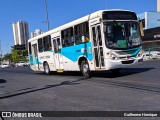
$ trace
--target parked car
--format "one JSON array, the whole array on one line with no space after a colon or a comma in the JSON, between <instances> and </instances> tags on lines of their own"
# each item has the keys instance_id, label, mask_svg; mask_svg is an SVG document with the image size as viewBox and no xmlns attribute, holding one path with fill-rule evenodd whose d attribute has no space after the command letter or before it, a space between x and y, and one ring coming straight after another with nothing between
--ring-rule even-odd
<instances>
[{"instance_id":1,"label":"parked car","mask_svg":"<svg viewBox=\"0 0 160 120\"><path fill-rule=\"evenodd\" d=\"M1 68L9 68L9 64L6 64L4 63L0 65Z\"/></svg>"},{"instance_id":2,"label":"parked car","mask_svg":"<svg viewBox=\"0 0 160 120\"><path fill-rule=\"evenodd\" d=\"M28 66L28 63L23 61L21 61L15 64L16 68L17 67L23 66L24 67Z\"/></svg>"}]
</instances>

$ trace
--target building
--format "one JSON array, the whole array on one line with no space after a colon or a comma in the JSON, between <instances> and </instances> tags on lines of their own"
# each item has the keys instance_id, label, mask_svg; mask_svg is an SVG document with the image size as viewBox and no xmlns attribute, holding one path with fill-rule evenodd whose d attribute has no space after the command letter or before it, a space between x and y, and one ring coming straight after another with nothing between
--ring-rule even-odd
<instances>
[{"instance_id":1,"label":"building","mask_svg":"<svg viewBox=\"0 0 160 120\"><path fill-rule=\"evenodd\" d=\"M141 14L138 15L139 19L142 21L144 30L144 36L142 38L142 45L143 49L146 49L160 46L160 12L156 11L158 12L145 12Z\"/></svg>"},{"instance_id":2,"label":"building","mask_svg":"<svg viewBox=\"0 0 160 120\"><path fill-rule=\"evenodd\" d=\"M12 23L13 32L14 40L14 45L25 45L27 48L27 42L29 38L29 34L28 23L24 21L21 20L15 23Z\"/></svg>"},{"instance_id":3,"label":"building","mask_svg":"<svg viewBox=\"0 0 160 120\"><path fill-rule=\"evenodd\" d=\"M146 29L156 28L154 27L160 27L160 12L145 12L143 13L138 15L139 19L143 22L144 31Z\"/></svg>"},{"instance_id":4,"label":"building","mask_svg":"<svg viewBox=\"0 0 160 120\"><path fill-rule=\"evenodd\" d=\"M142 38L142 48L145 49L150 49L150 50L154 48L159 49L160 47L160 0L157 0L157 11L153 12L145 12L141 14L138 15L139 19L142 21L144 30L144 36Z\"/></svg>"},{"instance_id":5,"label":"building","mask_svg":"<svg viewBox=\"0 0 160 120\"><path fill-rule=\"evenodd\" d=\"M138 17L143 23L144 30L153 28L160 27L160 0L157 0L157 11L151 12L145 12L141 14L138 15Z\"/></svg>"},{"instance_id":6,"label":"building","mask_svg":"<svg viewBox=\"0 0 160 120\"><path fill-rule=\"evenodd\" d=\"M35 37L43 33L43 31L42 33L40 29L36 29L35 32L31 32L31 38Z\"/></svg>"}]
</instances>

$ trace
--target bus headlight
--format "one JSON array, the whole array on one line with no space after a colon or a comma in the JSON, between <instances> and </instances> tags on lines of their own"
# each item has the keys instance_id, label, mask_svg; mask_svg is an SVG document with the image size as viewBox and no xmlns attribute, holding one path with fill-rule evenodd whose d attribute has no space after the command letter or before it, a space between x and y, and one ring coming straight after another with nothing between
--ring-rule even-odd
<instances>
[{"instance_id":1,"label":"bus headlight","mask_svg":"<svg viewBox=\"0 0 160 120\"><path fill-rule=\"evenodd\" d=\"M111 56L112 61L113 60L118 60L119 58L113 54Z\"/></svg>"},{"instance_id":2,"label":"bus headlight","mask_svg":"<svg viewBox=\"0 0 160 120\"><path fill-rule=\"evenodd\" d=\"M115 55L113 53L109 52L108 54L107 52L107 58L111 59L112 60L119 60L119 58Z\"/></svg>"}]
</instances>

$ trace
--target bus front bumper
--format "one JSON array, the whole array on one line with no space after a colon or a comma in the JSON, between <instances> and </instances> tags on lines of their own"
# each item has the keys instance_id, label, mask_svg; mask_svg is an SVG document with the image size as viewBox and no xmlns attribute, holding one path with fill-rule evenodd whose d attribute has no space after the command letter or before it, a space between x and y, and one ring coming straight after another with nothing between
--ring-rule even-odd
<instances>
[{"instance_id":1,"label":"bus front bumper","mask_svg":"<svg viewBox=\"0 0 160 120\"><path fill-rule=\"evenodd\" d=\"M124 59L118 60L114 60L108 59L104 60L107 62L105 62L106 68L107 70L119 68L124 68L131 65L135 65L139 64L143 62L143 57L139 57L139 58L130 59L124 60L126 59L122 60Z\"/></svg>"}]
</instances>

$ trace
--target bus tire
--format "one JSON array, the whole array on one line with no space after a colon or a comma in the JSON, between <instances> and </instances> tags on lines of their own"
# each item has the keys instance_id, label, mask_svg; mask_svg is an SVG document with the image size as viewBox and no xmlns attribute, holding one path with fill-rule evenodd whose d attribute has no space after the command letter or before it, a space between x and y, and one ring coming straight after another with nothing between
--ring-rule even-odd
<instances>
[{"instance_id":1,"label":"bus tire","mask_svg":"<svg viewBox=\"0 0 160 120\"><path fill-rule=\"evenodd\" d=\"M120 73L121 69L122 68L118 68L114 69L111 69L111 71L113 74L117 74Z\"/></svg>"},{"instance_id":2,"label":"bus tire","mask_svg":"<svg viewBox=\"0 0 160 120\"><path fill-rule=\"evenodd\" d=\"M91 76L91 72L90 71L88 62L85 60L84 59L81 63L80 68L81 71L83 76L86 78L90 78Z\"/></svg>"},{"instance_id":3,"label":"bus tire","mask_svg":"<svg viewBox=\"0 0 160 120\"><path fill-rule=\"evenodd\" d=\"M51 73L49 66L47 62L44 63L44 68L45 74L50 75Z\"/></svg>"}]
</instances>

